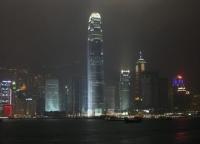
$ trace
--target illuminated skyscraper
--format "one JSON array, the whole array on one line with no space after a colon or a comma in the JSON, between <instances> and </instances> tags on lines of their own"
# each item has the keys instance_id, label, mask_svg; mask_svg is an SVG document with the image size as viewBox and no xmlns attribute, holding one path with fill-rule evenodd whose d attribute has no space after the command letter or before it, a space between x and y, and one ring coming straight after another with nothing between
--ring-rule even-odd
<instances>
[{"instance_id":1,"label":"illuminated skyscraper","mask_svg":"<svg viewBox=\"0 0 200 144\"><path fill-rule=\"evenodd\" d=\"M120 111L123 112L128 112L130 104L130 82L131 78L130 74L130 70L121 70L120 77L119 89L120 107Z\"/></svg>"},{"instance_id":2,"label":"illuminated skyscraper","mask_svg":"<svg viewBox=\"0 0 200 144\"><path fill-rule=\"evenodd\" d=\"M9 81L5 81L5 80L1 82L0 85L0 103L5 104L12 104L12 88L11 90L12 83L9 79Z\"/></svg>"},{"instance_id":3,"label":"illuminated skyscraper","mask_svg":"<svg viewBox=\"0 0 200 144\"><path fill-rule=\"evenodd\" d=\"M60 105L59 98L59 81L56 79L48 79L47 81L46 79L45 90L45 111L47 112L60 111L60 107L59 103Z\"/></svg>"},{"instance_id":4,"label":"illuminated skyscraper","mask_svg":"<svg viewBox=\"0 0 200 144\"><path fill-rule=\"evenodd\" d=\"M95 12L90 15L88 25L88 39L87 58L87 90L88 88L87 95L87 112L88 116L97 116L102 114L103 113L104 105L103 86L104 88L104 70L103 51L103 46L102 48L103 42L102 22L102 20L100 14Z\"/></svg>"},{"instance_id":5,"label":"illuminated skyscraper","mask_svg":"<svg viewBox=\"0 0 200 144\"><path fill-rule=\"evenodd\" d=\"M141 50L139 53L139 58L136 63L135 72L134 82L133 87L134 85L134 92L133 90L134 94L133 98L134 106L137 110L138 109L141 107L142 98L141 85L141 78L142 72L143 74L146 70L146 66L145 68L146 64L145 66L146 63L144 59Z\"/></svg>"},{"instance_id":6,"label":"illuminated skyscraper","mask_svg":"<svg viewBox=\"0 0 200 144\"><path fill-rule=\"evenodd\" d=\"M7 81L3 80L5 81L0 82L0 112L1 114L3 110L4 115L2 116L6 116L8 117L12 116L13 107L12 104L13 103L12 100L13 102L12 97L12 81L8 80L10 81Z\"/></svg>"},{"instance_id":7,"label":"illuminated skyscraper","mask_svg":"<svg viewBox=\"0 0 200 144\"><path fill-rule=\"evenodd\" d=\"M172 82L173 92L173 100L174 110L177 111L183 111L187 110L187 109L189 106L189 98L190 92L186 90L185 83L185 82L182 76L181 75L177 75L173 80Z\"/></svg>"}]
</instances>

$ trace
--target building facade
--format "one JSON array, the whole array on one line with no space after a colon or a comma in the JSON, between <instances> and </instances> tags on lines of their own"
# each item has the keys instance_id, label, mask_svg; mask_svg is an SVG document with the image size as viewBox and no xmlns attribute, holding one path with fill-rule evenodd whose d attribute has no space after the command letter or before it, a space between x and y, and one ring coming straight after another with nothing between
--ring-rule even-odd
<instances>
[{"instance_id":1,"label":"building facade","mask_svg":"<svg viewBox=\"0 0 200 144\"><path fill-rule=\"evenodd\" d=\"M113 114L115 111L115 107L116 107L115 103L116 99L116 87L114 85L110 85L106 84L104 90L105 100L105 104L106 114Z\"/></svg>"},{"instance_id":2,"label":"building facade","mask_svg":"<svg viewBox=\"0 0 200 144\"><path fill-rule=\"evenodd\" d=\"M134 109L141 109L142 99L141 81L142 74L146 71L146 62L143 57L141 50L139 53L139 58L136 63L135 70L134 80L133 87L133 105Z\"/></svg>"},{"instance_id":3,"label":"building facade","mask_svg":"<svg viewBox=\"0 0 200 144\"><path fill-rule=\"evenodd\" d=\"M130 87L131 83L130 82L131 78L130 74L130 70L121 70L120 76L119 89L119 94L120 110L122 112L128 112L130 107Z\"/></svg>"},{"instance_id":4,"label":"building facade","mask_svg":"<svg viewBox=\"0 0 200 144\"><path fill-rule=\"evenodd\" d=\"M58 79L47 79L45 85L45 111L47 112L51 112L60 111L60 103L59 88L59 83Z\"/></svg>"},{"instance_id":5,"label":"building facade","mask_svg":"<svg viewBox=\"0 0 200 144\"><path fill-rule=\"evenodd\" d=\"M185 82L185 81L181 75L177 75L173 80L172 82L173 92L173 110L176 112L181 112L185 111L189 109L190 99L190 92L186 89Z\"/></svg>"},{"instance_id":6,"label":"building facade","mask_svg":"<svg viewBox=\"0 0 200 144\"><path fill-rule=\"evenodd\" d=\"M4 80L0 82L0 110L1 116L11 117L13 114L13 104L12 106L13 102L12 87L12 81L8 80Z\"/></svg>"},{"instance_id":7,"label":"building facade","mask_svg":"<svg viewBox=\"0 0 200 144\"><path fill-rule=\"evenodd\" d=\"M89 18L88 27L88 39L87 58L87 115L90 116L98 116L103 114L104 108L104 98L103 94L104 80L104 64L103 43L103 38L102 23L102 19L99 13L92 13Z\"/></svg>"}]
</instances>

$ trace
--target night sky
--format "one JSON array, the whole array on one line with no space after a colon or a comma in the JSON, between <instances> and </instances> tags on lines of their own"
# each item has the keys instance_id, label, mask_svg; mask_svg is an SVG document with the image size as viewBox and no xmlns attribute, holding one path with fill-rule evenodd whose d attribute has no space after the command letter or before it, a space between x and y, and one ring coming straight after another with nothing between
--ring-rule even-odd
<instances>
[{"instance_id":1,"label":"night sky","mask_svg":"<svg viewBox=\"0 0 200 144\"><path fill-rule=\"evenodd\" d=\"M79 72L84 71L84 63L86 54L87 42L87 29L88 19L91 12L96 11L100 13L103 20L104 42L105 66L105 75L107 81L118 78L120 68L128 68L133 69L138 56L138 51L142 49L149 69L155 71L159 71L163 77L171 78L178 73L182 74L185 78L190 88L195 92L200 92L200 88L199 84L200 78L200 39L200 12L198 0L16 0L0 0L0 66L5 66L30 67L34 69L39 69L42 67L54 67L74 69Z\"/></svg>"}]
</instances>

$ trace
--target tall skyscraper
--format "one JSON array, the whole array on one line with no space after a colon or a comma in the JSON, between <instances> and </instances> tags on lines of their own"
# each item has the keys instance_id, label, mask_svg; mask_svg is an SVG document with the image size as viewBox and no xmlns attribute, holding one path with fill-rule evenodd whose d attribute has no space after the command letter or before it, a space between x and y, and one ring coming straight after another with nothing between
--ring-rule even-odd
<instances>
[{"instance_id":1,"label":"tall skyscraper","mask_svg":"<svg viewBox=\"0 0 200 144\"><path fill-rule=\"evenodd\" d=\"M130 104L130 82L131 78L130 74L130 70L121 70L120 78L119 89L120 107L120 111L123 112L128 112Z\"/></svg>"},{"instance_id":2,"label":"tall skyscraper","mask_svg":"<svg viewBox=\"0 0 200 144\"><path fill-rule=\"evenodd\" d=\"M142 100L141 85L141 78L142 72L143 74L146 70L146 62L143 57L141 50L139 53L139 58L136 63L135 72L134 82L133 86L134 86L133 96L134 94L133 98L134 108L139 109L140 109Z\"/></svg>"},{"instance_id":3,"label":"tall skyscraper","mask_svg":"<svg viewBox=\"0 0 200 144\"><path fill-rule=\"evenodd\" d=\"M88 88L87 95L87 103L88 101L87 108L87 112L88 116L98 116L102 114L104 110L104 98L103 94L104 80L104 74L103 47L102 48L103 42L102 19L99 13L94 12L90 15L88 25L88 39L87 58L87 90Z\"/></svg>"},{"instance_id":4,"label":"tall skyscraper","mask_svg":"<svg viewBox=\"0 0 200 144\"><path fill-rule=\"evenodd\" d=\"M46 79L45 90L45 111L48 112L60 111L60 104L59 100L60 102L59 95L59 81L56 79L48 79L47 81Z\"/></svg>"},{"instance_id":5,"label":"tall skyscraper","mask_svg":"<svg viewBox=\"0 0 200 144\"><path fill-rule=\"evenodd\" d=\"M140 75L140 89L141 95L140 100L141 100L139 104L140 107L138 108L145 110L149 109L150 110L157 110L159 107L159 86L162 86L160 85L159 84L159 77L158 73L154 72L145 72Z\"/></svg>"}]
</instances>

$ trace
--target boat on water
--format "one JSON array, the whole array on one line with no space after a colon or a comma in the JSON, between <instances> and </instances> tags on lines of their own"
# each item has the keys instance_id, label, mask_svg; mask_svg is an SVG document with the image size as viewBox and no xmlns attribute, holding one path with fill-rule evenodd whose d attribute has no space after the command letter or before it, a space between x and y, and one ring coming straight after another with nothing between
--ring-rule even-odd
<instances>
[{"instance_id":1,"label":"boat on water","mask_svg":"<svg viewBox=\"0 0 200 144\"><path fill-rule=\"evenodd\" d=\"M124 119L120 117L112 116L109 116L105 117L105 120L110 121L123 121Z\"/></svg>"},{"instance_id":2,"label":"boat on water","mask_svg":"<svg viewBox=\"0 0 200 144\"><path fill-rule=\"evenodd\" d=\"M136 116L134 117L125 117L124 120L126 123L137 123L142 122L142 119L144 118Z\"/></svg>"}]
</instances>

